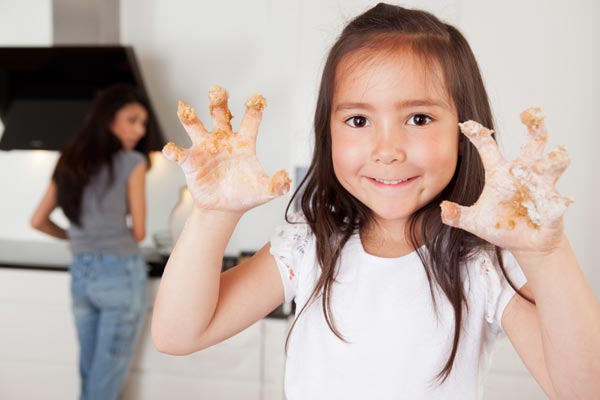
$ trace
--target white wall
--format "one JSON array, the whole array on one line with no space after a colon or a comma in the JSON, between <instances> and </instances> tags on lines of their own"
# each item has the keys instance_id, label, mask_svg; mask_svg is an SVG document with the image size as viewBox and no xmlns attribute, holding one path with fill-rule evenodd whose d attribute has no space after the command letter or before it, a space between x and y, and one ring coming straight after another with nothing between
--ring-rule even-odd
<instances>
[{"instance_id":1,"label":"white wall","mask_svg":"<svg viewBox=\"0 0 600 400\"><path fill-rule=\"evenodd\" d=\"M52 13L51 15L52 4L52 0L0 0L0 46L15 46L19 45L23 46L36 45L45 46L52 44Z\"/></svg>"}]
</instances>

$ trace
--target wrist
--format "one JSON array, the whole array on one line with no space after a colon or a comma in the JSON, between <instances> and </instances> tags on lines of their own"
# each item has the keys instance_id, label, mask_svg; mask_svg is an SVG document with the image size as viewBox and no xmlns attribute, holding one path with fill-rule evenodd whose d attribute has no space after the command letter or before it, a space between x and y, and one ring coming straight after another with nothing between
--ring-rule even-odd
<instances>
[{"instance_id":1,"label":"wrist","mask_svg":"<svg viewBox=\"0 0 600 400\"><path fill-rule=\"evenodd\" d=\"M540 276L547 276L555 272L560 274L562 270L572 264L575 259L574 253L566 236L563 234L557 244L550 249L545 251L511 251L511 252L527 277L528 281L535 280Z\"/></svg>"},{"instance_id":2,"label":"wrist","mask_svg":"<svg viewBox=\"0 0 600 400\"><path fill-rule=\"evenodd\" d=\"M546 249L538 250L528 250L508 249L518 261L527 264L535 264L547 262L549 260L566 251L570 250L570 245L564 232L553 242L555 242L552 246Z\"/></svg>"},{"instance_id":3,"label":"wrist","mask_svg":"<svg viewBox=\"0 0 600 400\"><path fill-rule=\"evenodd\" d=\"M232 222L236 223L240 220L244 213L243 211L217 210L202 208L194 205L190 214L187 220L200 220L206 223L207 222L218 224L222 224L228 222Z\"/></svg>"}]
</instances>

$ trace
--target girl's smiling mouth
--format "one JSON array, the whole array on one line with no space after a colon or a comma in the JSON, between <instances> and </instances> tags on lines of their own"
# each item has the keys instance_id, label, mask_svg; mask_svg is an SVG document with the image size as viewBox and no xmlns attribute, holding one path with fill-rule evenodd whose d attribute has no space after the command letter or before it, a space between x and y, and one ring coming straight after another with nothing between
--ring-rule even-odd
<instances>
[{"instance_id":1,"label":"girl's smiling mouth","mask_svg":"<svg viewBox=\"0 0 600 400\"><path fill-rule=\"evenodd\" d=\"M374 184L379 187L402 187L407 185L413 182L419 176L413 176L413 177L402 179L384 179L369 177L364 177Z\"/></svg>"}]
</instances>

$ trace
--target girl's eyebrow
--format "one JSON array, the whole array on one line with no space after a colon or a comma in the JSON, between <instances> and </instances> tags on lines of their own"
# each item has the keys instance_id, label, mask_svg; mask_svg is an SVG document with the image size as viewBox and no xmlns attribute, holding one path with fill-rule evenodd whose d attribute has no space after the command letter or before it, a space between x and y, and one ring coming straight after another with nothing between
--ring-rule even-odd
<instances>
[{"instance_id":1,"label":"girl's eyebrow","mask_svg":"<svg viewBox=\"0 0 600 400\"><path fill-rule=\"evenodd\" d=\"M404 100L396 103L396 108L399 109L406 108L410 108L422 106L434 107L447 108L447 104L445 102L432 99L410 99L408 100Z\"/></svg>"},{"instance_id":2,"label":"girl's eyebrow","mask_svg":"<svg viewBox=\"0 0 600 400\"><path fill-rule=\"evenodd\" d=\"M445 102L432 99L409 99L400 101L395 104L395 109L401 109L419 107L428 106L426 107L431 107L448 108L448 106ZM357 109L373 110L374 107L370 103L352 102L346 102L344 103L339 103L335 108L334 112Z\"/></svg>"},{"instance_id":3,"label":"girl's eyebrow","mask_svg":"<svg viewBox=\"0 0 600 400\"><path fill-rule=\"evenodd\" d=\"M373 108L370 104L366 103L354 102L348 102L344 103L339 103L335 108L334 112L342 111L346 110L361 109L372 110Z\"/></svg>"}]
</instances>

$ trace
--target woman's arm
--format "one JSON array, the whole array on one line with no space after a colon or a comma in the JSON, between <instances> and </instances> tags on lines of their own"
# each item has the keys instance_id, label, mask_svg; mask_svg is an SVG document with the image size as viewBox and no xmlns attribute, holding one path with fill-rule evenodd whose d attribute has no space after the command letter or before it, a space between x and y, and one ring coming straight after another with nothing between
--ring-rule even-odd
<instances>
[{"instance_id":1,"label":"woman's arm","mask_svg":"<svg viewBox=\"0 0 600 400\"><path fill-rule=\"evenodd\" d=\"M68 239L66 231L51 220L50 216L52 212L57 206L57 188L55 182L51 181L43 197L30 220L31 227L37 230L59 239Z\"/></svg>"},{"instance_id":2,"label":"woman's arm","mask_svg":"<svg viewBox=\"0 0 600 400\"><path fill-rule=\"evenodd\" d=\"M533 375L551 398L566 399L600 399L600 328L600 306L578 265L576 258L565 236L564 237L559 246L550 253L533 255L513 254L523 270L528 280L528 286L536 302L534 306L515 296L509 303L502 318L503 328L520 356Z\"/></svg>"},{"instance_id":3,"label":"woman's arm","mask_svg":"<svg viewBox=\"0 0 600 400\"><path fill-rule=\"evenodd\" d=\"M136 241L139 242L143 240L146 234L145 222L146 210L145 178L147 169L145 163L139 163L134 169L130 175L128 185L128 206L131 217L132 225L132 234Z\"/></svg>"}]
</instances>

